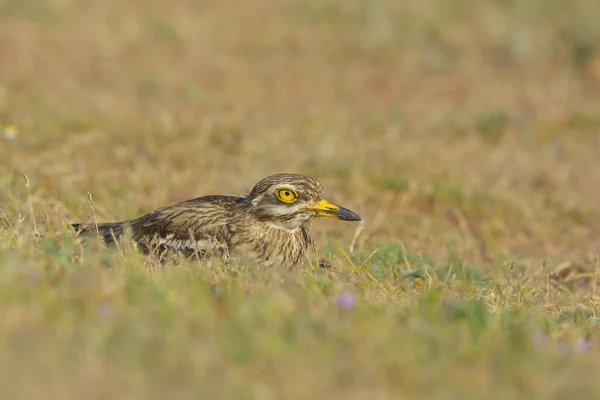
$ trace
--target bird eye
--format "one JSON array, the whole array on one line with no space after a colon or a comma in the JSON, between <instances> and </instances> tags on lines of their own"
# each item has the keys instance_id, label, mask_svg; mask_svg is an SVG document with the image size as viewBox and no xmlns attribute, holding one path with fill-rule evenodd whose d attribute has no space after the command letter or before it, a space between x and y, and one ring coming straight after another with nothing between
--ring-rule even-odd
<instances>
[{"instance_id":1,"label":"bird eye","mask_svg":"<svg viewBox=\"0 0 600 400\"><path fill-rule=\"evenodd\" d=\"M297 200L298 196L296 192L294 190L286 188L282 188L277 190L276 195L280 200L286 203L291 203Z\"/></svg>"}]
</instances>

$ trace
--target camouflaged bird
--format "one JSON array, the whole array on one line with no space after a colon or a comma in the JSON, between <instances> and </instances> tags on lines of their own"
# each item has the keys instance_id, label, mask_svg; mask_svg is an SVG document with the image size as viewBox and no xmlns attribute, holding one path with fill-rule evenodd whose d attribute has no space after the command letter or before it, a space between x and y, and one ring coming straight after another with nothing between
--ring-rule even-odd
<instances>
[{"instance_id":1,"label":"camouflaged bird","mask_svg":"<svg viewBox=\"0 0 600 400\"><path fill-rule=\"evenodd\" d=\"M120 222L97 224L97 230L108 246L123 238L126 231L145 253L154 251L162 253L171 249L187 257L198 256L209 258L216 255L226 260L235 259L257 263L267 266L292 267L302 263L307 250L314 245L305 224L317 217L329 217L346 221L361 221L361 217L348 209L331 203L324 199L323 185L316 178L295 174L277 174L265 178L256 184L248 196L212 195L200 197L155 210L135 219ZM72 224L80 233L87 236L96 234L96 225Z\"/></svg>"}]
</instances>

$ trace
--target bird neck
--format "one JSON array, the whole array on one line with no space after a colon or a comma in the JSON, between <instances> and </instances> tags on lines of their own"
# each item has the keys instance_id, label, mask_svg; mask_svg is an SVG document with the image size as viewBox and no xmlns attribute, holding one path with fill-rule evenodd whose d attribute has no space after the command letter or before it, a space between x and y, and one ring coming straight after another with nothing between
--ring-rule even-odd
<instances>
[{"instance_id":1,"label":"bird neck","mask_svg":"<svg viewBox=\"0 0 600 400\"><path fill-rule=\"evenodd\" d=\"M288 226L279 222L267 221L262 222L267 226L276 229L290 233L296 233L302 229L302 226L298 227L297 225L292 226Z\"/></svg>"}]
</instances>

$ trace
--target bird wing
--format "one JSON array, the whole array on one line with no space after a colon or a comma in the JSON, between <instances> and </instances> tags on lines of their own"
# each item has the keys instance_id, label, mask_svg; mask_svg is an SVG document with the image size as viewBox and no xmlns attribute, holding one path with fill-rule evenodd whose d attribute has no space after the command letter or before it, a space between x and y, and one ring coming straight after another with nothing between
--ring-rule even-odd
<instances>
[{"instance_id":1,"label":"bird wing","mask_svg":"<svg viewBox=\"0 0 600 400\"><path fill-rule=\"evenodd\" d=\"M232 210L240 198L231 196L206 196L163 208L158 209L139 218L132 225L133 233L136 241L152 246L157 245L162 245L180 250L205 250L209 249L213 251L224 248L232 235L230 222L232 218Z\"/></svg>"}]
</instances>

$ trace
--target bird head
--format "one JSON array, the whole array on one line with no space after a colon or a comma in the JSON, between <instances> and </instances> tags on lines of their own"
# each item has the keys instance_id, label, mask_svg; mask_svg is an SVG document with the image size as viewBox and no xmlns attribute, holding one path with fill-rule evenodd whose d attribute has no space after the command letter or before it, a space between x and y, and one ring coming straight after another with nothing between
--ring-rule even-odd
<instances>
[{"instance_id":1,"label":"bird head","mask_svg":"<svg viewBox=\"0 0 600 400\"><path fill-rule=\"evenodd\" d=\"M259 220L269 222L284 229L293 230L297 229L316 217L328 217L346 221L361 221L361 217L353 212L341 206L328 202L324 197L323 185L316 178L295 174L277 174L265 178L256 184L246 200Z\"/></svg>"}]
</instances>

